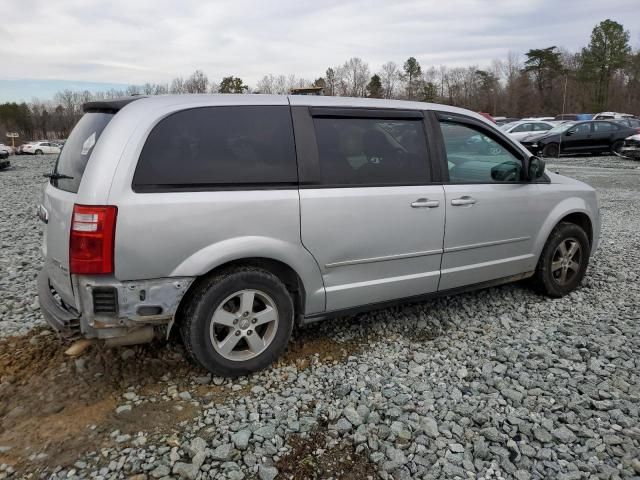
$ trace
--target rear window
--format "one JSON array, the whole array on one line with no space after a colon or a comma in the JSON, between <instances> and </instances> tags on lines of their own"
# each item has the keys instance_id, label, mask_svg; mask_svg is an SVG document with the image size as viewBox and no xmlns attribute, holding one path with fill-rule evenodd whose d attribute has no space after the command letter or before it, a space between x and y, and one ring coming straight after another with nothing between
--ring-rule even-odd
<instances>
[{"instance_id":1,"label":"rear window","mask_svg":"<svg viewBox=\"0 0 640 480\"><path fill-rule=\"evenodd\" d=\"M100 136L114 114L110 113L99 113L86 113L80 120L74 128L66 142L58 158L54 171L59 176L66 176L72 178L57 178L54 176L51 181L53 186L66 191L77 193L85 169L92 152Z\"/></svg>"},{"instance_id":2,"label":"rear window","mask_svg":"<svg viewBox=\"0 0 640 480\"><path fill-rule=\"evenodd\" d=\"M609 132L618 130L618 127L612 123L608 122L595 122L594 124L594 128L595 132L603 133L604 132Z\"/></svg>"},{"instance_id":3,"label":"rear window","mask_svg":"<svg viewBox=\"0 0 640 480\"><path fill-rule=\"evenodd\" d=\"M326 186L360 186L411 185L428 183L430 179L426 139L421 119L336 118L314 118L322 184Z\"/></svg>"},{"instance_id":4,"label":"rear window","mask_svg":"<svg viewBox=\"0 0 640 480\"><path fill-rule=\"evenodd\" d=\"M290 111L288 106L234 106L230 107L204 107L177 112L160 121L150 133L141 153L133 180L133 189L138 192L227 188L238 186L244 188L253 187L262 188L266 186L286 188L297 184L297 167Z\"/></svg>"}]
</instances>

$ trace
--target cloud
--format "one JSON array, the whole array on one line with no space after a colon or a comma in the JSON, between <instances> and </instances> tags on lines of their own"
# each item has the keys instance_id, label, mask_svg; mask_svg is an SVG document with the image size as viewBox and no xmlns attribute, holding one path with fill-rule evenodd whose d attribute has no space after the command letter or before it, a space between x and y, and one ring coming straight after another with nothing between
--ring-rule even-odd
<instances>
[{"instance_id":1,"label":"cloud","mask_svg":"<svg viewBox=\"0 0 640 480\"><path fill-rule=\"evenodd\" d=\"M413 55L425 66L487 64L494 58L504 58L509 51L523 53L529 49L556 45L576 50L587 44L593 25L606 18L617 20L631 30L633 46L640 44L640 11L635 0L565 0L451 0L447 1L379 0L366 1L246 0L242 2L189 0L120 0L93 2L78 0L24 0L3 11L3 40L0 44L1 79L56 79L133 84L170 81L175 76L186 76L199 67L214 81L233 73L253 85L265 74L294 74L311 79L321 76L328 66L337 65L354 56L362 57L374 71L387 61L401 62Z\"/></svg>"}]
</instances>

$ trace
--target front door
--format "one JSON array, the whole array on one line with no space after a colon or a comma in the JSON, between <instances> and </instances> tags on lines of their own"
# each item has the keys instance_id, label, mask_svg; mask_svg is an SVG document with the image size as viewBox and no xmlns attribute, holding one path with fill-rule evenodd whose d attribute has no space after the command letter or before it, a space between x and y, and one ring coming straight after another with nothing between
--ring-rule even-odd
<instances>
[{"instance_id":1,"label":"front door","mask_svg":"<svg viewBox=\"0 0 640 480\"><path fill-rule=\"evenodd\" d=\"M500 279L535 270L534 239L546 216L540 186L521 180L524 176L522 154L489 129L478 122L461 117L442 115L440 124L445 147L449 179L445 185L446 211L446 226L440 285L441 291Z\"/></svg>"},{"instance_id":2,"label":"front door","mask_svg":"<svg viewBox=\"0 0 640 480\"><path fill-rule=\"evenodd\" d=\"M321 270L326 292L326 311L334 311L437 291L444 231L445 199L443 185L432 184L422 112L408 111L406 117L397 110L385 117L385 111L369 110L360 112L356 109L309 112L306 108L301 115L294 113L299 163L304 163L303 170L313 170L312 177L301 178L300 198L302 242L315 258Z\"/></svg>"}]
</instances>

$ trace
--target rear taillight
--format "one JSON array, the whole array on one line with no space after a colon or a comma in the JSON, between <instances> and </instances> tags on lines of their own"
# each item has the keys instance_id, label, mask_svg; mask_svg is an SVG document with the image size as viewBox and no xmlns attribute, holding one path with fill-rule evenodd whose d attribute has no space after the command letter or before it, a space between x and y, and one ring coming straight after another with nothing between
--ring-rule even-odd
<instances>
[{"instance_id":1,"label":"rear taillight","mask_svg":"<svg viewBox=\"0 0 640 480\"><path fill-rule=\"evenodd\" d=\"M70 236L70 251L69 260L71 274L111 274L114 270L114 251L115 229L117 213L117 206L96 206L74 205Z\"/></svg>"}]
</instances>

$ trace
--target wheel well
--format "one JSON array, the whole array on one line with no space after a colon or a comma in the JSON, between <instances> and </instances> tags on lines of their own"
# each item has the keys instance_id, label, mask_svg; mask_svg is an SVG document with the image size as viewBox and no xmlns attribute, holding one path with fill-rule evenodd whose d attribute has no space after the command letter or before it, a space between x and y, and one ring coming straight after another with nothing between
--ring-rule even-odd
<instances>
[{"instance_id":1,"label":"wheel well","mask_svg":"<svg viewBox=\"0 0 640 480\"><path fill-rule=\"evenodd\" d=\"M232 267L249 266L261 268L277 276L285 285L292 297L296 316L296 321L298 316L304 314L305 296L304 286L298 274L288 265L280 261L267 258L256 257L240 259L228 262L218 266L197 278L184 295L177 310L176 319L177 321L190 300L193 292L198 288L202 281L221 270Z\"/></svg>"},{"instance_id":2,"label":"wheel well","mask_svg":"<svg viewBox=\"0 0 640 480\"><path fill-rule=\"evenodd\" d=\"M593 231L591 221L589 217L584 213L578 212L570 214L561 219L559 223L564 222L572 223L580 227L584 230L587 235L589 241L590 247L593 242Z\"/></svg>"}]
</instances>

